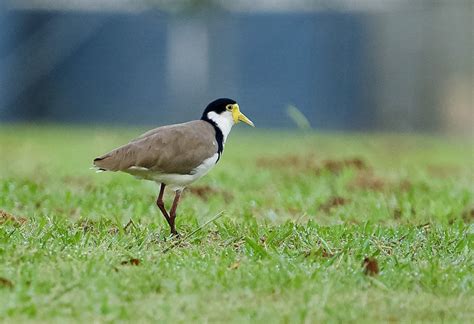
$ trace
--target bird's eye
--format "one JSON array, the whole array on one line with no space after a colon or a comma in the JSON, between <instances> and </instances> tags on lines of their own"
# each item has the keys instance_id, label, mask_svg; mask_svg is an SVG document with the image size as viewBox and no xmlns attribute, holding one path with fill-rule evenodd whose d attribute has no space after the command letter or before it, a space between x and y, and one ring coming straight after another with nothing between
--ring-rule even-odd
<instances>
[{"instance_id":1,"label":"bird's eye","mask_svg":"<svg viewBox=\"0 0 474 324\"><path fill-rule=\"evenodd\" d=\"M229 112L230 111L232 110L232 105L227 105L226 108Z\"/></svg>"}]
</instances>

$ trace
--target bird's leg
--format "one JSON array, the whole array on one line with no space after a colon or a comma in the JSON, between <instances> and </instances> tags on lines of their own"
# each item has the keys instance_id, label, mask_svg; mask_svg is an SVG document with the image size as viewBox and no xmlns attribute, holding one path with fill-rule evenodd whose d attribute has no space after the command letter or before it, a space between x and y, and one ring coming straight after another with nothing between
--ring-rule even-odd
<instances>
[{"instance_id":1,"label":"bird's leg","mask_svg":"<svg viewBox=\"0 0 474 324\"><path fill-rule=\"evenodd\" d=\"M169 217L170 222L169 222L171 231L171 235L172 234L176 236L179 236L178 232L176 231L175 224L176 212L180 197L181 193L181 190L177 190L175 194L175 197L172 206L170 210Z\"/></svg>"},{"instance_id":2,"label":"bird's leg","mask_svg":"<svg viewBox=\"0 0 474 324\"><path fill-rule=\"evenodd\" d=\"M171 226L170 220L170 216L169 216L167 211L166 210L163 199L164 193L164 192L166 185L163 183L162 182L160 189L160 190L156 203L158 207L162 213L169 225Z\"/></svg>"}]
</instances>

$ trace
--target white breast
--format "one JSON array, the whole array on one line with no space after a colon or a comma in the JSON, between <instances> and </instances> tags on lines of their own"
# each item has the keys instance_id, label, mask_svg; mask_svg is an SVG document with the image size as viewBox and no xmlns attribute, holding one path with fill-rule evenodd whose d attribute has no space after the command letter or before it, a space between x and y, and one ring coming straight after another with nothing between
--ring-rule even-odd
<instances>
[{"instance_id":1,"label":"white breast","mask_svg":"<svg viewBox=\"0 0 474 324\"><path fill-rule=\"evenodd\" d=\"M223 144L226 144L225 143L234 123L233 116L232 118L232 113L228 111L225 111L224 113L218 114L214 112L209 112L208 114L208 118L216 123L220 130L222 131L223 135Z\"/></svg>"},{"instance_id":2,"label":"white breast","mask_svg":"<svg viewBox=\"0 0 474 324\"><path fill-rule=\"evenodd\" d=\"M160 173L143 168L133 167L126 171L131 174L137 177L155 181L158 183L164 183L169 186L173 190L181 190L185 187L197 180L209 172L215 165L218 159L218 155L217 153L205 160L198 166L188 174L166 174Z\"/></svg>"}]
</instances>

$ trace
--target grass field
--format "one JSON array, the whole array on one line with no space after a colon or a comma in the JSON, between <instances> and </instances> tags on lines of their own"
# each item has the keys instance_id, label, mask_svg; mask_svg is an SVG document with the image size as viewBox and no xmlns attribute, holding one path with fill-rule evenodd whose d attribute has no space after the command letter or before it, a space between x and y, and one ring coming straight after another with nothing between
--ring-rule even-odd
<instances>
[{"instance_id":1,"label":"grass field","mask_svg":"<svg viewBox=\"0 0 474 324\"><path fill-rule=\"evenodd\" d=\"M180 242L169 238L167 225L154 204L158 190L157 184L137 180L126 174L95 173L89 169L92 158L139 134L142 130L88 128L0 126L0 320L8 322L38 321L45 322L135 321L186 322L343 322L353 320L361 322L474 322L474 276L473 272L474 204L473 143L467 139L385 135L349 135L278 132L266 132L241 128L231 135L222 159L214 170L186 191L178 211L177 227L186 239ZM222 211L222 217L202 226ZM131 219L134 223L123 229Z\"/></svg>"}]
</instances>

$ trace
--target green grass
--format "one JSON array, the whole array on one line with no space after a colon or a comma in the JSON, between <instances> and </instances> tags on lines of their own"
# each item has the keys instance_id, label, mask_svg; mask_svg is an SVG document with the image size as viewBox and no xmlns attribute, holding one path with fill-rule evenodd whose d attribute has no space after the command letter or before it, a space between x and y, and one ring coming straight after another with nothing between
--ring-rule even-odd
<instances>
[{"instance_id":1,"label":"green grass","mask_svg":"<svg viewBox=\"0 0 474 324\"><path fill-rule=\"evenodd\" d=\"M157 184L137 180L125 174L95 173L88 169L93 158L139 134L141 130L11 126L0 127L0 209L16 219L0 219L0 319L7 322L31 321L52 322L74 321L207 322L388 322L474 322L473 260L474 208L473 142L465 139L386 135L355 135L270 132L240 128L231 135L222 159L211 173L193 185L195 191L185 191L178 213L177 226L183 235L189 234L223 210L224 215L179 244L168 237L168 228L154 203L158 189ZM362 264L365 257L376 258L380 272L372 276L365 274ZM123 227L131 219L136 226ZM166 200L168 205L172 196L168 193Z\"/></svg>"}]
</instances>

